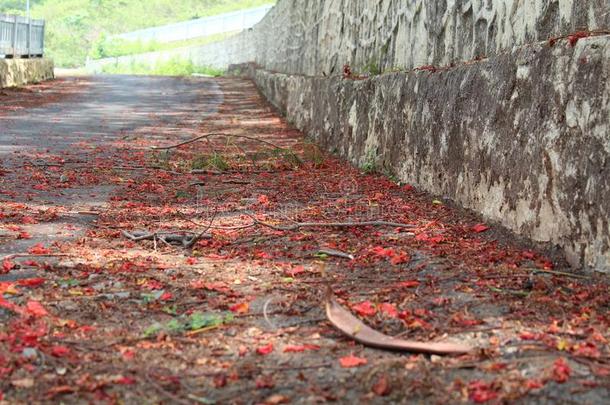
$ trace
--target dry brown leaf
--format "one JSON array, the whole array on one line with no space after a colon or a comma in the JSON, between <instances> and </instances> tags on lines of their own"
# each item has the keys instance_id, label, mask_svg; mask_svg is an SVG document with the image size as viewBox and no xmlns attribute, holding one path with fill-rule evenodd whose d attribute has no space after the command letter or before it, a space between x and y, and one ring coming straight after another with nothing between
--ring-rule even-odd
<instances>
[{"instance_id":1,"label":"dry brown leaf","mask_svg":"<svg viewBox=\"0 0 610 405\"><path fill-rule=\"evenodd\" d=\"M423 342L409 341L396 338L383 334L369 327L336 302L334 298L330 298L326 304L326 311L327 317L332 324L345 334L363 345L382 349L437 354L463 354L472 350L469 346L461 344L429 342L427 343Z\"/></svg>"}]
</instances>

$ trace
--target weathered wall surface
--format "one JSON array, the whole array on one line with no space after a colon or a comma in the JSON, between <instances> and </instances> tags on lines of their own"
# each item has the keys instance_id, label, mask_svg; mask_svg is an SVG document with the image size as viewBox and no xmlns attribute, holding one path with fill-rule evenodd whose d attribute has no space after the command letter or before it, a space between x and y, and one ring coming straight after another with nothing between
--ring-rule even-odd
<instances>
[{"instance_id":1,"label":"weathered wall surface","mask_svg":"<svg viewBox=\"0 0 610 405\"><path fill-rule=\"evenodd\" d=\"M391 170L401 179L436 194L446 196L534 240L554 243L563 247L569 260L576 266L584 265L599 271L610 272L610 41L608 36L580 40L573 48L564 40L551 47L546 42L525 46L487 60L437 72L390 73L359 81L283 74L249 68L262 91L300 129L306 132L330 150L334 150L359 166L374 158L378 167Z\"/></svg>"},{"instance_id":2,"label":"weathered wall surface","mask_svg":"<svg viewBox=\"0 0 610 405\"><path fill-rule=\"evenodd\" d=\"M286 73L313 75L339 73L346 63L358 68L375 65L382 71L392 68L409 69L424 65L447 65L453 62L466 61L479 56L491 56L518 46L581 30L610 29L610 3L606 0L382 0L280 0L276 6L260 24L233 40L248 43L255 53L254 61L266 69ZM236 63L244 62L243 55L236 53L233 59ZM231 49L244 50L245 46L238 46Z\"/></svg>"},{"instance_id":3,"label":"weathered wall surface","mask_svg":"<svg viewBox=\"0 0 610 405\"><path fill-rule=\"evenodd\" d=\"M44 58L39 59L0 59L0 88L7 87L12 87L24 85L30 83L35 83L40 82L54 78L54 66L52 60Z\"/></svg>"}]
</instances>

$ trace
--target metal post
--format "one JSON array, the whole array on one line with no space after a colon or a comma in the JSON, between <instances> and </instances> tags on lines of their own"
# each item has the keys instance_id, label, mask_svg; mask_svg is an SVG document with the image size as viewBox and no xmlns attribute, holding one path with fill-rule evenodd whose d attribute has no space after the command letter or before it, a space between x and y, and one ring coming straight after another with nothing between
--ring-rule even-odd
<instances>
[{"instance_id":1,"label":"metal post","mask_svg":"<svg viewBox=\"0 0 610 405\"><path fill-rule=\"evenodd\" d=\"M28 24L27 43L27 54L29 59L32 55L31 48L32 48L31 43L32 25L32 21L29 17L28 20Z\"/></svg>"},{"instance_id":2,"label":"metal post","mask_svg":"<svg viewBox=\"0 0 610 405\"><path fill-rule=\"evenodd\" d=\"M15 58L17 49L17 16L13 16L13 20L12 39L12 57Z\"/></svg>"},{"instance_id":3,"label":"metal post","mask_svg":"<svg viewBox=\"0 0 610 405\"><path fill-rule=\"evenodd\" d=\"M29 59L31 56L31 36L32 24L30 12L30 0L26 0L26 14L28 21L27 43L27 53Z\"/></svg>"}]
</instances>

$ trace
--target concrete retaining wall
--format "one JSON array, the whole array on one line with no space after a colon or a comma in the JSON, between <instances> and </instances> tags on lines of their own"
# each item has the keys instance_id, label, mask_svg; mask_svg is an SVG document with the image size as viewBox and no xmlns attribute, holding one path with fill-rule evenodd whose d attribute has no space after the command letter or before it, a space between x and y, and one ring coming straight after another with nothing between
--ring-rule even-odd
<instances>
[{"instance_id":1,"label":"concrete retaining wall","mask_svg":"<svg viewBox=\"0 0 610 405\"><path fill-rule=\"evenodd\" d=\"M334 150L357 165L370 164L371 158L378 167L393 172L399 179L438 195L446 196L527 237L561 246L572 264L606 272L610 271L610 43L608 35L579 40L573 48L567 41L561 41L551 48L547 42L525 46L486 60L436 72L388 73L365 80L288 75L247 67L241 69L250 73L267 98L282 111L295 126L307 133L329 150Z\"/></svg>"},{"instance_id":2,"label":"concrete retaining wall","mask_svg":"<svg viewBox=\"0 0 610 405\"><path fill-rule=\"evenodd\" d=\"M256 62L242 67L257 83L263 93L300 129L357 165L373 163L402 179L434 194L445 196L531 239L560 245L573 265L610 273L610 3L606 0L378 0L281 0L256 27L222 43L222 63ZM371 71L370 80L342 79L343 65L349 64L354 72ZM578 40L584 31L595 36ZM561 37L552 47L549 39Z\"/></svg>"},{"instance_id":3,"label":"concrete retaining wall","mask_svg":"<svg viewBox=\"0 0 610 405\"><path fill-rule=\"evenodd\" d=\"M54 78L54 66L52 60L44 58L39 59L0 59L0 88L7 87L12 87L49 80Z\"/></svg>"},{"instance_id":4,"label":"concrete retaining wall","mask_svg":"<svg viewBox=\"0 0 610 405\"><path fill-rule=\"evenodd\" d=\"M260 24L228 42L234 64L252 60L266 69L286 73L313 75L340 73L344 64L349 64L358 71L367 68L384 71L394 68L409 69L425 65L442 66L483 56L492 56L515 47L582 30L610 29L610 3L606 0L381 0L281 0ZM254 55L253 59L245 59L252 50Z\"/></svg>"}]
</instances>

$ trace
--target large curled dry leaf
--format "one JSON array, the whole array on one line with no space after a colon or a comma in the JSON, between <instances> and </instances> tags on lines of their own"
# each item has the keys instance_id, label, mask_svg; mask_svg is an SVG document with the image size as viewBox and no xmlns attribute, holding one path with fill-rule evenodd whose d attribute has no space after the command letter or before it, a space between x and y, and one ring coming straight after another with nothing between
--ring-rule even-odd
<instances>
[{"instance_id":1,"label":"large curled dry leaf","mask_svg":"<svg viewBox=\"0 0 610 405\"><path fill-rule=\"evenodd\" d=\"M366 346L374 347L382 349L434 354L440 355L453 354L463 354L472 350L469 346L461 344L429 342L429 343L404 340L392 337L381 333L373 329L366 325L336 302L334 298L328 298L326 305L326 311L327 317L332 324L349 337Z\"/></svg>"}]
</instances>

